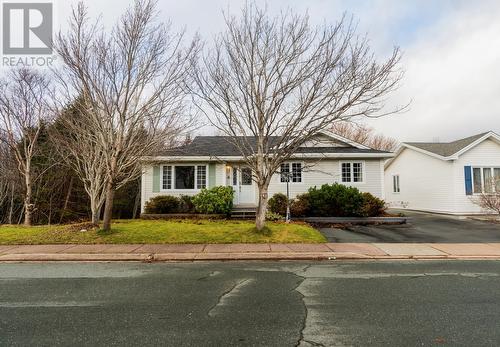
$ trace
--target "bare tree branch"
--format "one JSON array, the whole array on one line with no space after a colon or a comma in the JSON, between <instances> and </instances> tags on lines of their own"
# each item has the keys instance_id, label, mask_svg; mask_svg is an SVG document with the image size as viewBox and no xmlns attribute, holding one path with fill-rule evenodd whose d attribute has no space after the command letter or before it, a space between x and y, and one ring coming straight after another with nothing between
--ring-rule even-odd
<instances>
[{"instance_id":1,"label":"bare tree branch","mask_svg":"<svg viewBox=\"0 0 500 347\"><path fill-rule=\"evenodd\" d=\"M344 17L336 24L315 28L310 26L308 16L294 14L288 11L272 18L254 4L249 4L244 8L240 17L226 17L226 31L215 37L215 48L202 58L198 68L193 64L193 76L196 86L192 91L199 109L206 114L214 127L227 136L229 141L238 147L246 162L253 170L254 179L259 189L259 200L256 222L258 230L263 228L267 203L267 190L272 176L279 168L281 164L292 156L300 145L314 136L320 131L330 128L335 121L362 116L374 116L382 112L384 97L398 86L402 73L397 67L400 57L399 49L395 48L390 57L382 63L377 63L369 48L367 40L356 35L352 21Z\"/></svg>"}]
</instances>

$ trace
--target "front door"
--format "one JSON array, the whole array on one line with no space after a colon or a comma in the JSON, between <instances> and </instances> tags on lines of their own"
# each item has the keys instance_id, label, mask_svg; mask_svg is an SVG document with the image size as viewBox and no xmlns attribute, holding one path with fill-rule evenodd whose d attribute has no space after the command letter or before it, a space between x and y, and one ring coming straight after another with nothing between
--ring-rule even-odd
<instances>
[{"instance_id":1,"label":"front door","mask_svg":"<svg viewBox=\"0 0 500 347\"><path fill-rule=\"evenodd\" d=\"M255 189L253 184L252 173L251 168L247 167L241 167L239 171L240 171L240 183L239 190L240 188L239 205L251 204L255 204Z\"/></svg>"},{"instance_id":2,"label":"front door","mask_svg":"<svg viewBox=\"0 0 500 347\"><path fill-rule=\"evenodd\" d=\"M234 205L255 205L255 189L253 184L252 175L252 171L250 168L242 166L232 166L228 173L227 179L230 183L233 188L234 192Z\"/></svg>"}]
</instances>

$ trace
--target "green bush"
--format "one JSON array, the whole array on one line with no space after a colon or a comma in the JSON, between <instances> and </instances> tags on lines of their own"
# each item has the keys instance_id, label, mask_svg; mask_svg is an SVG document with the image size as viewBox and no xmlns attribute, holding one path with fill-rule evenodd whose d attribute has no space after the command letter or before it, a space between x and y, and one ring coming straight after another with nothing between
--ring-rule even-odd
<instances>
[{"instance_id":1,"label":"green bush","mask_svg":"<svg viewBox=\"0 0 500 347\"><path fill-rule=\"evenodd\" d=\"M269 199L268 204L268 209L270 212L284 216L286 215L287 201L287 196L281 193L276 193Z\"/></svg>"},{"instance_id":2,"label":"green bush","mask_svg":"<svg viewBox=\"0 0 500 347\"><path fill-rule=\"evenodd\" d=\"M380 216L384 214L386 209L385 202L369 193L367 192L362 194L363 198L363 207L362 205L361 215L367 217L371 217Z\"/></svg>"},{"instance_id":3,"label":"green bush","mask_svg":"<svg viewBox=\"0 0 500 347\"><path fill-rule=\"evenodd\" d=\"M290 208L290 212L292 217L303 217L308 215L310 210L310 205L309 201L310 197L308 193L304 193L304 194L297 195L296 198L291 201Z\"/></svg>"},{"instance_id":4,"label":"green bush","mask_svg":"<svg viewBox=\"0 0 500 347\"><path fill-rule=\"evenodd\" d=\"M180 195L179 200L179 212L182 213L193 213L195 212L195 208L193 202L193 196L185 195Z\"/></svg>"},{"instance_id":5,"label":"green bush","mask_svg":"<svg viewBox=\"0 0 500 347\"><path fill-rule=\"evenodd\" d=\"M180 202L179 198L173 196L165 195L157 196L152 198L146 203L145 208L145 213L156 214L177 213L179 206Z\"/></svg>"},{"instance_id":6,"label":"green bush","mask_svg":"<svg viewBox=\"0 0 500 347\"><path fill-rule=\"evenodd\" d=\"M313 216L361 216L361 213L364 201L362 193L356 188L335 183L331 185L327 184L322 185L320 189L315 187L309 189L309 196L310 214Z\"/></svg>"},{"instance_id":7,"label":"green bush","mask_svg":"<svg viewBox=\"0 0 500 347\"><path fill-rule=\"evenodd\" d=\"M207 214L225 214L229 215L232 209L233 203L233 197L234 193L232 187L219 186L209 189L202 189L200 193L193 197L192 201L197 212Z\"/></svg>"},{"instance_id":8,"label":"green bush","mask_svg":"<svg viewBox=\"0 0 500 347\"><path fill-rule=\"evenodd\" d=\"M284 219L285 218L281 215L273 212L268 211L266 214L266 220L269 221L279 221Z\"/></svg>"}]
</instances>

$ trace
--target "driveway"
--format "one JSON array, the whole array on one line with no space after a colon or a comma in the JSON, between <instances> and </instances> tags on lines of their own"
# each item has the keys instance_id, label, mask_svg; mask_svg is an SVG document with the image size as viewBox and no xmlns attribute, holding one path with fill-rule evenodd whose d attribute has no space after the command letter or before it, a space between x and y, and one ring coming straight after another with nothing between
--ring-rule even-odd
<instances>
[{"instance_id":1,"label":"driveway","mask_svg":"<svg viewBox=\"0 0 500 347\"><path fill-rule=\"evenodd\" d=\"M339 242L346 243L357 242L412 243L479 243L500 242L500 224L478 221L451 216L404 211L404 214L410 218L407 224L399 225L380 225L352 226L345 229L327 228L321 228L320 230L327 238L329 242Z\"/></svg>"}]
</instances>

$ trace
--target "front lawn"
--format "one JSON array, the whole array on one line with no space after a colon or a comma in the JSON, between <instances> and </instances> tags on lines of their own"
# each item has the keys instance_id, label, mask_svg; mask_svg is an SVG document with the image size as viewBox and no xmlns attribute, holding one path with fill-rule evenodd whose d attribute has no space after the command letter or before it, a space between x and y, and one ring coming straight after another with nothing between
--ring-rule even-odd
<instances>
[{"instance_id":1,"label":"front lawn","mask_svg":"<svg viewBox=\"0 0 500 347\"><path fill-rule=\"evenodd\" d=\"M116 244L148 243L153 244L209 243L319 243L326 242L325 238L315 229L305 224L269 222L267 225L270 231L266 233L259 233L255 231L253 222L249 221L193 220L167 221L159 220L116 220L112 226L112 231L108 233L95 229L90 229L86 231L79 231L86 226L77 224L71 225L41 226L30 227L6 225L0 225L0 245L19 244L99 244L103 243Z\"/></svg>"}]
</instances>

